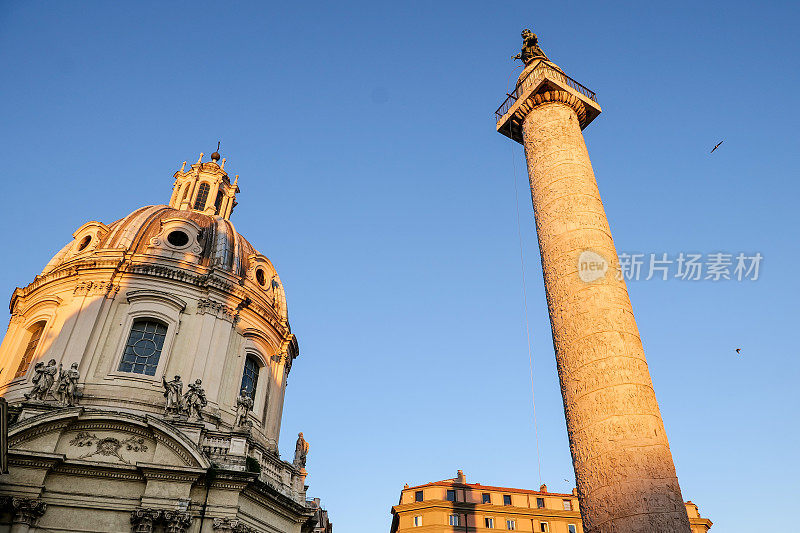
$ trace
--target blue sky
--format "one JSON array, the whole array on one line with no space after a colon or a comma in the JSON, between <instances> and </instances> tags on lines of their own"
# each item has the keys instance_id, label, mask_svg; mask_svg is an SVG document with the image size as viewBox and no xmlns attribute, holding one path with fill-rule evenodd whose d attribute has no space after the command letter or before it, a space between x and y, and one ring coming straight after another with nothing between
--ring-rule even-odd
<instances>
[{"instance_id":1,"label":"blue sky","mask_svg":"<svg viewBox=\"0 0 800 533\"><path fill-rule=\"evenodd\" d=\"M584 133L619 252L761 253L764 257L758 281L631 281L629 289L685 498L695 501L721 532L784 530L792 522L800 469L793 453L800 447L797 331L800 252L797 245L798 111L792 94L800 84L798 72L797 4L732 2L609 3L585 2L506 4L479 2L186 2L3 2L0 6L0 94L6 248L0 259L0 294L29 282L84 221L114 221L140 206L168 202L174 170L221 144L227 171L240 175L240 204L231 220L276 266L286 287L291 321L302 351L289 379L280 450L290 458L298 430L310 441L308 494L321 497L338 532L386 532L402 486L452 477L460 467L472 482L529 488L539 486L513 180L518 181L543 480L552 490L569 491L573 479L521 148L494 132L493 112L505 96L522 27L532 27L550 58L597 94L604 112Z\"/></svg>"}]
</instances>

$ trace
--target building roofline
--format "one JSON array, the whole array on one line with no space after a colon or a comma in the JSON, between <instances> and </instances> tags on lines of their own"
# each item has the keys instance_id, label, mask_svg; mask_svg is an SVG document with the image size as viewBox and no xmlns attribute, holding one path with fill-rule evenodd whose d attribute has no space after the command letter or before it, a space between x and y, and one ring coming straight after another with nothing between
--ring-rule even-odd
<instances>
[{"instance_id":1,"label":"building roofline","mask_svg":"<svg viewBox=\"0 0 800 533\"><path fill-rule=\"evenodd\" d=\"M431 482L415 486L411 486L403 489L404 491L434 486L450 486L462 488L468 488L506 492L513 492L531 494L557 496L564 496L574 498L574 494L568 493L546 492L527 489L483 485L478 483L462 483L452 479L439 481Z\"/></svg>"}]
</instances>

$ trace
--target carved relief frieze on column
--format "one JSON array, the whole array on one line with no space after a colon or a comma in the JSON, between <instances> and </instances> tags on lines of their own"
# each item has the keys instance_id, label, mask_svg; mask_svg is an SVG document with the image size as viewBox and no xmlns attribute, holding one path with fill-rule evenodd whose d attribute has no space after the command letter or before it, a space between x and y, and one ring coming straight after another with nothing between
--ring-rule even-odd
<instances>
[{"instance_id":1,"label":"carved relief frieze on column","mask_svg":"<svg viewBox=\"0 0 800 533\"><path fill-rule=\"evenodd\" d=\"M11 500L11 505L13 512L13 516L12 523L31 527L35 526L36 521L44 514L47 508L47 504L39 499L22 498L14 497Z\"/></svg>"},{"instance_id":2,"label":"carved relief frieze on column","mask_svg":"<svg viewBox=\"0 0 800 533\"><path fill-rule=\"evenodd\" d=\"M132 511L131 513L132 533L152 533L154 530L154 523L161 517L162 511L150 508L140 508Z\"/></svg>"},{"instance_id":3,"label":"carved relief frieze on column","mask_svg":"<svg viewBox=\"0 0 800 533\"><path fill-rule=\"evenodd\" d=\"M163 512L163 517L165 525L165 533L185 533L191 525L192 519L191 515L186 512L168 510Z\"/></svg>"}]
</instances>

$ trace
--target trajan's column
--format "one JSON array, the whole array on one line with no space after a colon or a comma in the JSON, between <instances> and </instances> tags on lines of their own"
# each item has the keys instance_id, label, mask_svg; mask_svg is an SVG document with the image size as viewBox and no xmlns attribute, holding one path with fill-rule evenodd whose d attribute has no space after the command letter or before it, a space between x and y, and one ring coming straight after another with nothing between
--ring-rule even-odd
<instances>
[{"instance_id":1,"label":"trajan's column","mask_svg":"<svg viewBox=\"0 0 800 533\"><path fill-rule=\"evenodd\" d=\"M581 131L601 112L593 93L569 77L542 52L533 33L525 29L523 51L516 57L526 63L514 90L497 112L497 131L524 145L556 358L583 522L587 532L689 533L690 528L667 439L624 280L618 274L618 258Z\"/></svg>"}]
</instances>

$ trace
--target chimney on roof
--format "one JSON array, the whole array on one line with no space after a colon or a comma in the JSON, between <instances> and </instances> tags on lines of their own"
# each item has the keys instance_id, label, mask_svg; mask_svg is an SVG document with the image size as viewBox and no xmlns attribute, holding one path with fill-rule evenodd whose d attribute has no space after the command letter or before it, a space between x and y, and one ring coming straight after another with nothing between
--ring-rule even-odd
<instances>
[{"instance_id":1,"label":"chimney on roof","mask_svg":"<svg viewBox=\"0 0 800 533\"><path fill-rule=\"evenodd\" d=\"M456 480L459 484L460 483L466 484L466 479L462 469L458 469L457 474Z\"/></svg>"},{"instance_id":2,"label":"chimney on roof","mask_svg":"<svg viewBox=\"0 0 800 533\"><path fill-rule=\"evenodd\" d=\"M578 496L577 488L573 488L572 491L572 493L574 496Z\"/></svg>"},{"instance_id":3,"label":"chimney on roof","mask_svg":"<svg viewBox=\"0 0 800 533\"><path fill-rule=\"evenodd\" d=\"M539 491L545 493L547 492L547 488L546 484L542 484L540 487Z\"/></svg>"}]
</instances>

